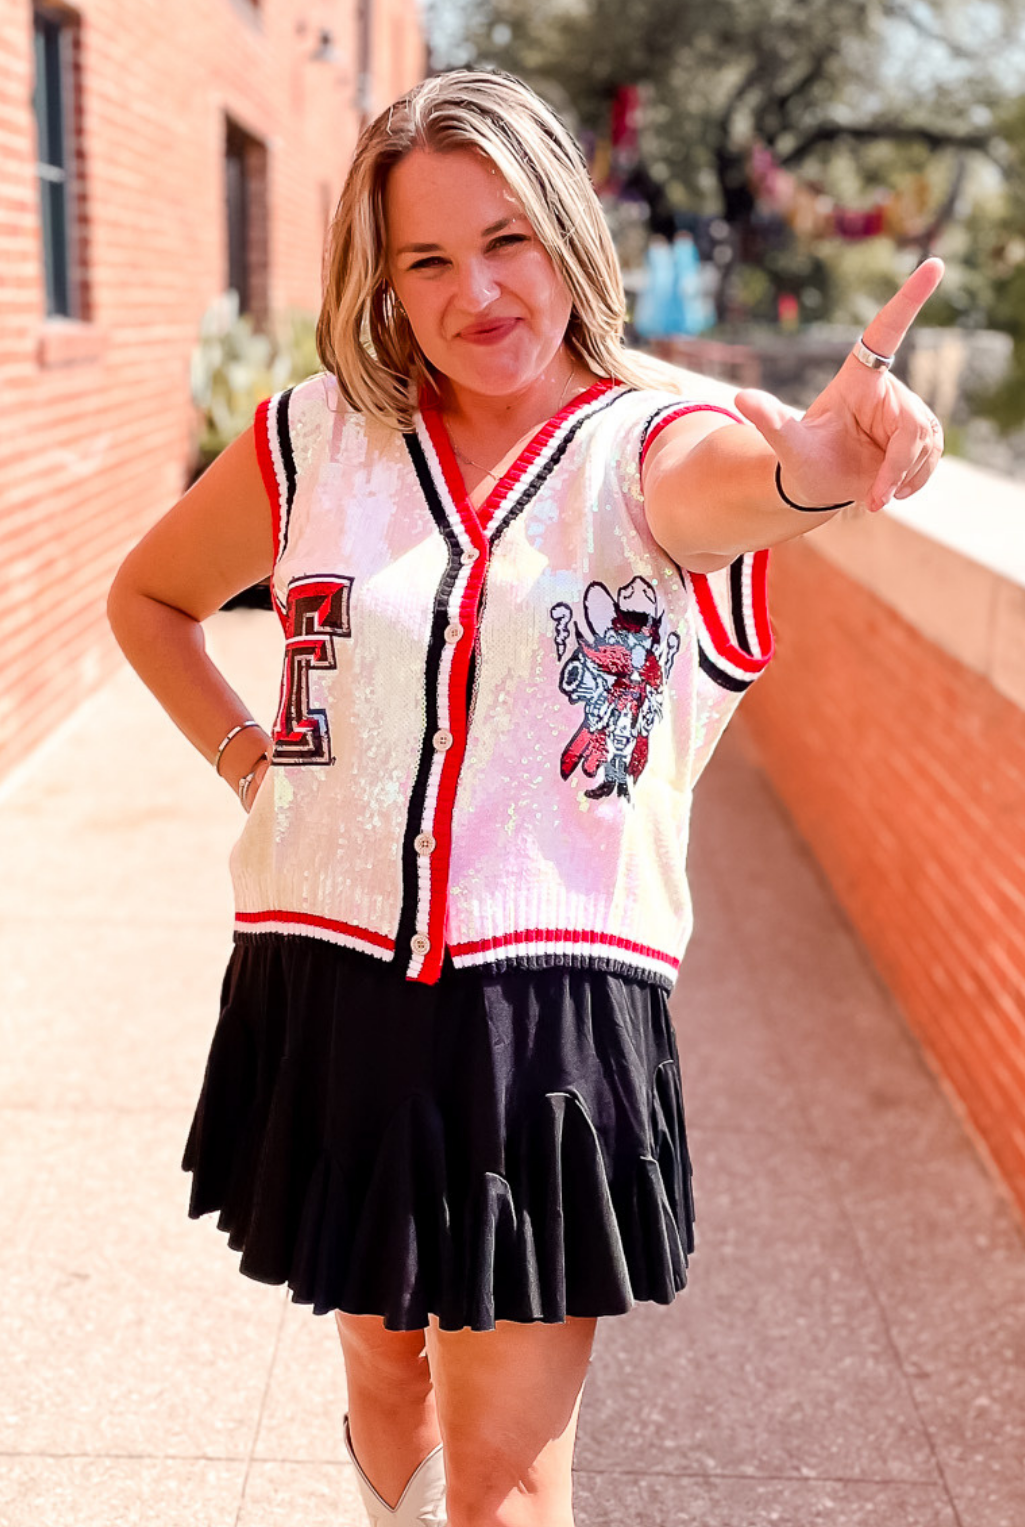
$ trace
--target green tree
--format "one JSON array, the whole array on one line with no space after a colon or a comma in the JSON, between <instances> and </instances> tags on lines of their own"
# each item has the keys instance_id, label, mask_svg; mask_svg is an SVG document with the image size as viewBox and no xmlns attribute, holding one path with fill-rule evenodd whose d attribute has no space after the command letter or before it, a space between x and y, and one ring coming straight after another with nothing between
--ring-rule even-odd
<instances>
[{"instance_id":1,"label":"green tree","mask_svg":"<svg viewBox=\"0 0 1025 1527\"><path fill-rule=\"evenodd\" d=\"M531 82L572 117L576 128L600 136L607 130L611 101L623 85L643 85L646 99L641 149L648 169L675 204L724 217L743 239L754 209L748 181L748 155L755 140L768 146L783 167L819 178L828 191L840 165L847 165L851 199L893 185L924 164L935 174L938 154L949 178L935 189L941 215L951 215L966 156L1001 160L1008 153L996 116L1025 72L1021 44L1024 0L846 0L689 0L466 0L462 33L452 29L437 62L477 63L507 68Z\"/></svg>"},{"instance_id":2,"label":"green tree","mask_svg":"<svg viewBox=\"0 0 1025 1527\"><path fill-rule=\"evenodd\" d=\"M1001 193L976 206L965 228L965 265L970 278L969 293L975 296L986 323L1011 335L1013 344L1011 364L1002 383L987 396L975 399L977 408L1007 432L1025 425L1025 94L1002 114L997 123L1008 146L1006 183Z\"/></svg>"}]
</instances>

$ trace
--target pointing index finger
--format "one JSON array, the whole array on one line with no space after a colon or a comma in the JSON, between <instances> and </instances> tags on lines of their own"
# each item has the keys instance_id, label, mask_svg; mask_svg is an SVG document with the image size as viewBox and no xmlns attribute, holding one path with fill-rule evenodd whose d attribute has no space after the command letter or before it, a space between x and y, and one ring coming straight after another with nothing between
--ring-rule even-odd
<instances>
[{"instance_id":1,"label":"pointing index finger","mask_svg":"<svg viewBox=\"0 0 1025 1527\"><path fill-rule=\"evenodd\" d=\"M880 310L865 329L863 337L865 344L876 353L886 356L895 354L922 308L937 288L944 273L944 265L941 259L932 256L917 267L894 295Z\"/></svg>"}]
</instances>

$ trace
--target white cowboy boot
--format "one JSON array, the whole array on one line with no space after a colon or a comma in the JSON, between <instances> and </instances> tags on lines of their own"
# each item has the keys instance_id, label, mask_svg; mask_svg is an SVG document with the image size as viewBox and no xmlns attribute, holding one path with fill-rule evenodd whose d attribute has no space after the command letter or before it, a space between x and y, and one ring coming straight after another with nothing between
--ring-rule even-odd
<instances>
[{"instance_id":1,"label":"white cowboy boot","mask_svg":"<svg viewBox=\"0 0 1025 1527\"><path fill-rule=\"evenodd\" d=\"M360 1466L352 1446L347 1412L343 1418L343 1432L345 1445L355 1470L358 1487L372 1527L446 1527L445 1478L442 1445L438 1445L418 1466L408 1481L395 1508L389 1507L372 1485Z\"/></svg>"}]
</instances>

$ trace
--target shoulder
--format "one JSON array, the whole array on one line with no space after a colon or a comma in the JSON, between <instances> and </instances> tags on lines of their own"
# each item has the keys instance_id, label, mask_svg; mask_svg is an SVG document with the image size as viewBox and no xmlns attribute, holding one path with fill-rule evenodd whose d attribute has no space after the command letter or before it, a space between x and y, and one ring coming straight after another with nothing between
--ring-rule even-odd
<instances>
[{"instance_id":1,"label":"shoulder","mask_svg":"<svg viewBox=\"0 0 1025 1527\"><path fill-rule=\"evenodd\" d=\"M268 406L271 412L275 413L291 428L316 426L329 427L338 418L351 413L340 393L335 377L329 372L318 372L284 389L269 400Z\"/></svg>"},{"instance_id":2,"label":"shoulder","mask_svg":"<svg viewBox=\"0 0 1025 1527\"><path fill-rule=\"evenodd\" d=\"M707 426L715 427L719 421L743 423L743 417L736 412L735 400L737 389L726 382L659 361L657 367L662 385L641 394L650 401L650 411L646 419L641 452L646 453L667 428L684 420L696 421L703 414Z\"/></svg>"},{"instance_id":3,"label":"shoulder","mask_svg":"<svg viewBox=\"0 0 1025 1527\"><path fill-rule=\"evenodd\" d=\"M278 392L258 406L255 423L257 448L265 450L279 480L285 482L349 453L354 443L360 455L366 447L367 420L346 402L332 373L319 372Z\"/></svg>"},{"instance_id":4,"label":"shoulder","mask_svg":"<svg viewBox=\"0 0 1025 1527\"><path fill-rule=\"evenodd\" d=\"M729 422L744 423L734 406L735 389L717 380L658 363L655 377L661 386L622 386L609 393L604 401L606 406L594 412L592 435L624 464L628 458L638 464L643 464L650 448L673 426L690 420L684 429L696 426L700 421L706 428Z\"/></svg>"},{"instance_id":5,"label":"shoulder","mask_svg":"<svg viewBox=\"0 0 1025 1527\"><path fill-rule=\"evenodd\" d=\"M318 372L278 391L259 405L256 417L263 415L278 422L283 426L320 423L328 426L343 418L355 419L359 417L349 406L342 396L334 375L328 372Z\"/></svg>"}]
</instances>

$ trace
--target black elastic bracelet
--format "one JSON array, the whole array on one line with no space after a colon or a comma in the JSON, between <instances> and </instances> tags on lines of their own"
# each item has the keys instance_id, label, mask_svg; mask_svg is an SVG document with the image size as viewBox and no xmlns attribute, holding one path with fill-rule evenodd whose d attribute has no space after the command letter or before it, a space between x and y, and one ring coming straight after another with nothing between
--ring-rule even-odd
<instances>
[{"instance_id":1,"label":"black elastic bracelet","mask_svg":"<svg viewBox=\"0 0 1025 1527\"><path fill-rule=\"evenodd\" d=\"M854 500L846 501L828 506L814 507L797 504L786 495L783 489L781 479L781 467L778 461L775 470L775 484L780 497L789 507L800 512L817 513L831 512L854 504Z\"/></svg>"}]
</instances>

